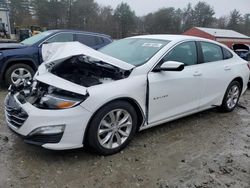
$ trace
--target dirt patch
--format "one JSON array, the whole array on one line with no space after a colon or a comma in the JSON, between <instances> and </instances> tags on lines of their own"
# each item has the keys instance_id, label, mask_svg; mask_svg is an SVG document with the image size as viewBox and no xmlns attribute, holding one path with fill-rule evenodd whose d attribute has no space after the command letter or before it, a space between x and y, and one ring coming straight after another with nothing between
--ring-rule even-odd
<instances>
[{"instance_id":1,"label":"dirt patch","mask_svg":"<svg viewBox=\"0 0 250 188\"><path fill-rule=\"evenodd\" d=\"M4 120L3 101L7 91L1 90L0 95L1 106L0 121L0 187L159 187L163 188L170 187L210 188L223 187L250 187L250 90L240 99L240 106L233 113L220 113L215 109L210 110L153 128L138 133L129 146L123 151L115 155L106 157L91 154L83 149L57 152L51 151L25 144L24 142L7 128Z\"/></svg>"}]
</instances>

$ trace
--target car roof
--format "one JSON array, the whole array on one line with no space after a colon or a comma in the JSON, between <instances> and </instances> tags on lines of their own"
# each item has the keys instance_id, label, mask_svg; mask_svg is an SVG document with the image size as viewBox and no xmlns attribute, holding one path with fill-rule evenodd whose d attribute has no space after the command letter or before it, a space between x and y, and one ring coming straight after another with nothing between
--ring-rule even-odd
<instances>
[{"instance_id":1,"label":"car roof","mask_svg":"<svg viewBox=\"0 0 250 188\"><path fill-rule=\"evenodd\" d=\"M178 42L185 41L183 40L188 40L201 41L213 43L224 47L227 48L228 48L227 46L223 44L216 41L204 38L192 36L186 35L179 35L163 34L155 34L151 35L142 35L130 37L128 38L136 38L149 39L153 39L164 40L177 43Z\"/></svg>"},{"instance_id":2,"label":"car roof","mask_svg":"<svg viewBox=\"0 0 250 188\"><path fill-rule=\"evenodd\" d=\"M85 34L89 34L101 36L111 38L111 36L105 34L94 32L83 31L77 30L62 29L58 29L54 30L46 30L53 33L67 32L80 33Z\"/></svg>"},{"instance_id":3,"label":"car roof","mask_svg":"<svg viewBox=\"0 0 250 188\"><path fill-rule=\"evenodd\" d=\"M208 39L197 37L185 35L179 35L163 34L155 34L153 35L142 35L131 37L132 38L141 38L152 39L156 39L170 41L176 41L189 39L198 40L202 40L206 41ZM209 41L211 41L210 39Z\"/></svg>"}]
</instances>

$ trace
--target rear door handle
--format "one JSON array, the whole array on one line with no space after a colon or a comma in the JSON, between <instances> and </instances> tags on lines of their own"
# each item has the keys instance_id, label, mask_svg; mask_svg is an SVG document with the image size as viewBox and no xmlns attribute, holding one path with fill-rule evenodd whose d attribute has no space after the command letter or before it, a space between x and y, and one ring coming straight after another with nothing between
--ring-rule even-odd
<instances>
[{"instance_id":1,"label":"rear door handle","mask_svg":"<svg viewBox=\"0 0 250 188\"><path fill-rule=\"evenodd\" d=\"M231 67L229 66L225 66L224 69L226 71L231 70Z\"/></svg>"},{"instance_id":2,"label":"rear door handle","mask_svg":"<svg viewBox=\"0 0 250 188\"><path fill-rule=\"evenodd\" d=\"M201 76L202 75L201 71L195 71L193 75L194 76Z\"/></svg>"}]
</instances>

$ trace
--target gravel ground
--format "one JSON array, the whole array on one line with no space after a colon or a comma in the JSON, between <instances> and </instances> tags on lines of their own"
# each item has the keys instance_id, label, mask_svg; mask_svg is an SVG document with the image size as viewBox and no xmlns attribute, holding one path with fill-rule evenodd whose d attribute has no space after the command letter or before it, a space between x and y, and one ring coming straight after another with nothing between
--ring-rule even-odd
<instances>
[{"instance_id":1,"label":"gravel ground","mask_svg":"<svg viewBox=\"0 0 250 188\"><path fill-rule=\"evenodd\" d=\"M231 113L220 113L215 109L210 110L140 132L136 136L125 150L115 155L104 157L89 153L83 149L57 152L46 150L41 148L26 144L8 129L4 120L3 101L7 91L1 90L0 93L1 108L0 119L0 187L102 187L159 187L163 188L172 187L179 187L202 188L209 187L214 188L219 187L250 188L250 115L250 90L241 98L240 102L241 106Z\"/></svg>"}]
</instances>

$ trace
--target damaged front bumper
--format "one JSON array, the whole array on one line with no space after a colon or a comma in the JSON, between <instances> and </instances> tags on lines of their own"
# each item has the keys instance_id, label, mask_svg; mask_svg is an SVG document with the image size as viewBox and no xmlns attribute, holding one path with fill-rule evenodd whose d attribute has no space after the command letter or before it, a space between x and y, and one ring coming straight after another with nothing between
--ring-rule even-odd
<instances>
[{"instance_id":1,"label":"damaged front bumper","mask_svg":"<svg viewBox=\"0 0 250 188\"><path fill-rule=\"evenodd\" d=\"M6 96L5 103L5 115L8 126L10 128L16 133L24 138L25 141L32 144L40 145L45 148L55 150L59 150L79 148L83 146L84 134L89 120L92 114L87 110L80 105L72 108L60 110L54 110L40 109L25 101L20 101L18 98L19 93L12 94L10 93Z\"/></svg>"}]
</instances>

